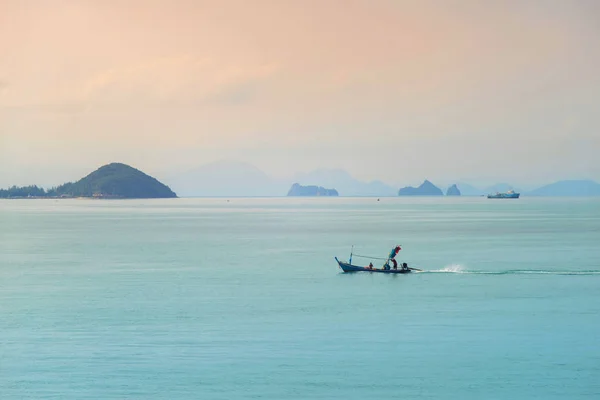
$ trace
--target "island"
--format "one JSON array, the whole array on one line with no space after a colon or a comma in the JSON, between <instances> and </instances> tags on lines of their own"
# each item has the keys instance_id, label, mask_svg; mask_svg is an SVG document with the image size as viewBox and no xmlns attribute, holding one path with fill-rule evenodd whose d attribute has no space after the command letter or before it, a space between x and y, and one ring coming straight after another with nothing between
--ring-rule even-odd
<instances>
[{"instance_id":1,"label":"island","mask_svg":"<svg viewBox=\"0 0 600 400\"><path fill-rule=\"evenodd\" d=\"M14 186L5 190L0 190L0 198L62 198L83 197L103 199L173 198L178 197L170 188L152 177L128 165L120 163L112 163L103 166L76 182L70 182L48 190L36 186L18 187Z\"/></svg>"},{"instance_id":2,"label":"island","mask_svg":"<svg viewBox=\"0 0 600 400\"><path fill-rule=\"evenodd\" d=\"M447 189L446 196L461 196L461 193L456 184L453 184Z\"/></svg>"},{"instance_id":3,"label":"island","mask_svg":"<svg viewBox=\"0 0 600 400\"><path fill-rule=\"evenodd\" d=\"M412 187L405 187L400 189L398 193L399 196L443 196L442 190L437 187L427 180L425 180L420 186L416 188Z\"/></svg>"},{"instance_id":4,"label":"island","mask_svg":"<svg viewBox=\"0 0 600 400\"><path fill-rule=\"evenodd\" d=\"M303 186L297 183L294 183L288 192L287 196L337 196L339 195L336 189L328 189L318 186Z\"/></svg>"}]
</instances>

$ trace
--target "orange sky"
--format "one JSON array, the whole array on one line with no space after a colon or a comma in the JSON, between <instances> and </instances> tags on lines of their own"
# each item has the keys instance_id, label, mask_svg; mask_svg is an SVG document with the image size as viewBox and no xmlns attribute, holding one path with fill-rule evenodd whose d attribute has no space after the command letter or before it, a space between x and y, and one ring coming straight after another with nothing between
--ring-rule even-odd
<instances>
[{"instance_id":1,"label":"orange sky","mask_svg":"<svg viewBox=\"0 0 600 400\"><path fill-rule=\"evenodd\" d=\"M394 184L423 180L540 182L564 178L600 178L600 33L600 3L593 1L331 1L122 1L0 0L0 186L31 183L52 184L75 178L111 160L128 163L160 177L220 159L236 159L250 162L275 176L322 167L344 168L360 179L381 179Z\"/></svg>"}]
</instances>

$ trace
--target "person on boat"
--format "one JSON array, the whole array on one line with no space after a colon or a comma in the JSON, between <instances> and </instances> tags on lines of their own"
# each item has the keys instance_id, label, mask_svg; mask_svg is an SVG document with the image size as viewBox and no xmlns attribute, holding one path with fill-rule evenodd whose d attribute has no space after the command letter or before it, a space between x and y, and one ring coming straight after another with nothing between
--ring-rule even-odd
<instances>
[{"instance_id":1,"label":"person on boat","mask_svg":"<svg viewBox=\"0 0 600 400\"><path fill-rule=\"evenodd\" d=\"M402 266L402 270L407 270L409 269L407 263L403 263Z\"/></svg>"},{"instance_id":2,"label":"person on boat","mask_svg":"<svg viewBox=\"0 0 600 400\"><path fill-rule=\"evenodd\" d=\"M397 270L397 262L393 257L391 260L393 264L393 269L396 270Z\"/></svg>"},{"instance_id":3,"label":"person on boat","mask_svg":"<svg viewBox=\"0 0 600 400\"><path fill-rule=\"evenodd\" d=\"M371 261L369 265L367 268L369 269L373 269L373 265Z\"/></svg>"}]
</instances>

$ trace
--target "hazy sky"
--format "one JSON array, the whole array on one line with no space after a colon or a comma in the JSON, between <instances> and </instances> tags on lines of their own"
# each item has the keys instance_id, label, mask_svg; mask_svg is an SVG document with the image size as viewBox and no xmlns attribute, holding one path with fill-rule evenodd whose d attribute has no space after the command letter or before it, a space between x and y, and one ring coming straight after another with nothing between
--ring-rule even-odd
<instances>
[{"instance_id":1,"label":"hazy sky","mask_svg":"<svg viewBox=\"0 0 600 400\"><path fill-rule=\"evenodd\" d=\"M77 178L103 164L114 161L124 162L160 177L222 159L246 161L277 177L324 167L342 168L361 179L380 179L392 183L412 183L426 178L439 181L538 183L565 178L600 178L600 1L451 1L254 0L226 1L0 0L0 185L37 183L47 185Z\"/></svg>"}]
</instances>

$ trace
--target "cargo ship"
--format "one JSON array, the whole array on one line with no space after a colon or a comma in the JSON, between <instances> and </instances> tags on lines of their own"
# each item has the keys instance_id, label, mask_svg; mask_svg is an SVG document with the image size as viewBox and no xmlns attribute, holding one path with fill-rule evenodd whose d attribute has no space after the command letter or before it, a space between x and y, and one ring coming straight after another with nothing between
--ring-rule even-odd
<instances>
[{"instance_id":1,"label":"cargo ship","mask_svg":"<svg viewBox=\"0 0 600 400\"><path fill-rule=\"evenodd\" d=\"M512 190L509 190L509 191L505 193L501 193L497 192L496 194L488 194L487 198L490 199L518 199L520 195L520 193L516 193Z\"/></svg>"}]
</instances>

